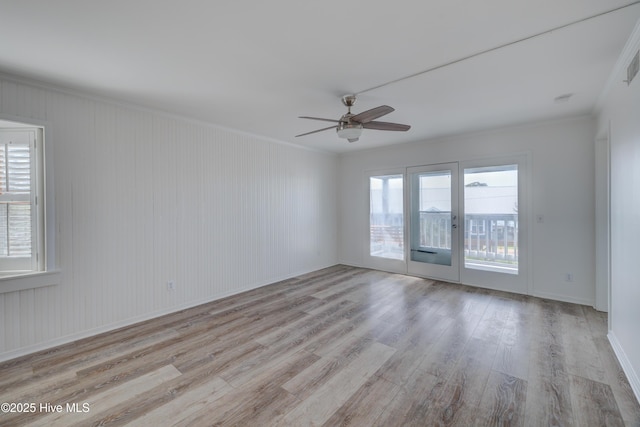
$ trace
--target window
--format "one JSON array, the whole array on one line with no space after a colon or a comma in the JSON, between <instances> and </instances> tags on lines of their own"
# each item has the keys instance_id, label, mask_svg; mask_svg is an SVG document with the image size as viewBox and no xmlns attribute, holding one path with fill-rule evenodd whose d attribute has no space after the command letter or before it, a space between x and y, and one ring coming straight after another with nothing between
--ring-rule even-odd
<instances>
[{"instance_id":1,"label":"window","mask_svg":"<svg viewBox=\"0 0 640 427\"><path fill-rule=\"evenodd\" d=\"M403 175L389 175L371 176L369 180L370 194L370 255L376 257L404 260L404 231L403 198Z\"/></svg>"},{"instance_id":2,"label":"window","mask_svg":"<svg viewBox=\"0 0 640 427\"><path fill-rule=\"evenodd\" d=\"M513 164L470 168L464 168L464 177L465 235L464 244L465 268L514 274L518 274L519 258L519 252L518 230L519 226L518 203L518 164Z\"/></svg>"},{"instance_id":3,"label":"window","mask_svg":"<svg viewBox=\"0 0 640 427\"><path fill-rule=\"evenodd\" d=\"M412 239L411 250L411 260L452 266L452 213L451 170L441 170L435 171L431 170L411 173L412 209L411 235Z\"/></svg>"},{"instance_id":4,"label":"window","mask_svg":"<svg viewBox=\"0 0 640 427\"><path fill-rule=\"evenodd\" d=\"M42 129L0 121L0 276L5 276L43 270L44 264L43 250L44 246L43 172L42 161Z\"/></svg>"}]
</instances>

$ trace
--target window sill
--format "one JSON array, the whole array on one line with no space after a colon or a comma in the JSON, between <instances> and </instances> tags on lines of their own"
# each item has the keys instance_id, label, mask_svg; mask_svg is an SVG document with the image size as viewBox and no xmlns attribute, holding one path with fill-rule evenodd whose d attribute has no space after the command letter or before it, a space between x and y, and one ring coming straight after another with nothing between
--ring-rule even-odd
<instances>
[{"instance_id":1,"label":"window sill","mask_svg":"<svg viewBox=\"0 0 640 427\"><path fill-rule=\"evenodd\" d=\"M3 277L0 276L0 294L44 287L58 285L60 282L60 271L47 271L45 272L33 272Z\"/></svg>"}]
</instances>

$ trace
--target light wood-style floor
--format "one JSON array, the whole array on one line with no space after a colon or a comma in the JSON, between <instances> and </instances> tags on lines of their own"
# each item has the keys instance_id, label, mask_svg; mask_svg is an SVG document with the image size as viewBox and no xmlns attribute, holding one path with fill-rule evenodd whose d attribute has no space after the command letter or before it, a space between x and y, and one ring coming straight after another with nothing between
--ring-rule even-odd
<instances>
[{"instance_id":1,"label":"light wood-style floor","mask_svg":"<svg viewBox=\"0 0 640 427\"><path fill-rule=\"evenodd\" d=\"M337 266L136 325L0 364L0 402L36 403L36 413L0 413L0 425L83 426L87 425L180 426L218 425L259 426L283 425L370 426L640 426L640 408L607 340L605 315L583 306L350 267ZM54 405L62 405L62 413L52 412Z\"/></svg>"}]
</instances>

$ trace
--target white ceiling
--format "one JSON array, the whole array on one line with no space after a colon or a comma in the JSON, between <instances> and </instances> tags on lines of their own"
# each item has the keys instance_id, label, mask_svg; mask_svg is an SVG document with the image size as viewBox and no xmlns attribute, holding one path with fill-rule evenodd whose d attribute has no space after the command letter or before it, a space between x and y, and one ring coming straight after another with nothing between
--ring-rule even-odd
<instances>
[{"instance_id":1,"label":"white ceiling","mask_svg":"<svg viewBox=\"0 0 640 427\"><path fill-rule=\"evenodd\" d=\"M242 0L116 0L102 1L70 0L0 0L0 71L56 84L279 140L331 151L342 152L539 120L591 113L622 49L640 15L640 2L631 0L435 0L331 0L319 1L297 0L252 1ZM354 109L355 113L387 103L397 110L380 120L411 124L413 129L405 133L366 130L358 143L348 144L331 130L300 138L293 136L331 124L296 118L303 115L338 119L346 110L339 98L344 94L362 92ZM370 88L525 38L527 39L375 90ZM552 31L547 31L629 4L626 8ZM573 92L570 102L555 104L554 97Z\"/></svg>"}]
</instances>

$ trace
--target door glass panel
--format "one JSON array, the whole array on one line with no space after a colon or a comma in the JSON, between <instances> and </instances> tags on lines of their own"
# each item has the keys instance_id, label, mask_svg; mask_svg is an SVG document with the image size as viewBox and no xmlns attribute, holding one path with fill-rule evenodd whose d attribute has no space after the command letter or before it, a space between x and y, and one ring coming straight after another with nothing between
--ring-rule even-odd
<instances>
[{"instance_id":1,"label":"door glass panel","mask_svg":"<svg viewBox=\"0 0 640 427\"><path fill-rule=\"evenodd\" d=\"M403 175L370 176L370 255L385 258L404 260L404 229L403 206Z\"/></svg>"},{"instance_id":2,"label":"door glass panel","mask_svg":"<svg viewBox=\"0 0 640 427\"><path fill-rule=\"evenodd\" d=\"M452 266L452 226L451 171L446 171L424 172L416 173L411 175L412 195L411 260L420 262Z\"/></svg>"},{"instance_id":3,"label":"door glass panel","mask_svg":"<svg viewBox=\"0 0 640 427\"><path fill-rule=\"evenodd\" d=\"M481 167L464 169L464 268L518 274L518 165L502 165L501 166Z\"/></svg>"}]
</instances>

